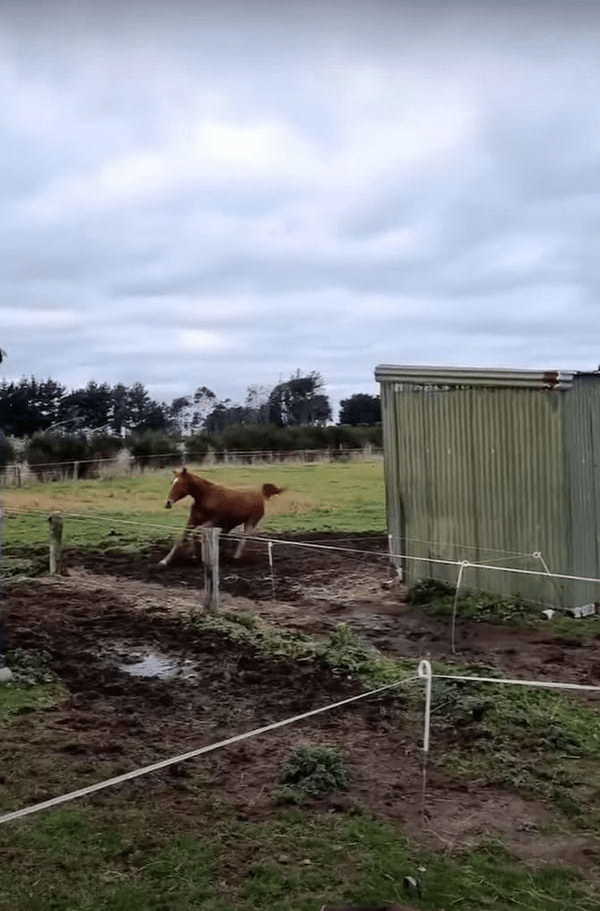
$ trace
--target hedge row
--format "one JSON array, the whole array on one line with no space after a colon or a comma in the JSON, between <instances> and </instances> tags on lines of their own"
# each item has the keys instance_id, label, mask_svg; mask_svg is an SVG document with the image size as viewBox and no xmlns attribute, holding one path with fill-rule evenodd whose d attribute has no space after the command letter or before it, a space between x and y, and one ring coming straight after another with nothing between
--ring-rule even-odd
<instances>
[{"instance_id":1,"label":"hedge row","mask_svg":"<svg viewBox=\"0 0 600 911\"><path fill-rule=\"evenodd\" d=\"M380 425L372 427L355 427L345 426L280 428L274 425L232 425L219 434L200 433L185 439L185 455L191 460L200 461L210 452L291 451L338 449L360 449L367 445L382 446L382 433ZM55 463L75 461L84 462L115 457L125 446L140 464L166 465L181 462L183 448L179 439L159 431L148 431L125 439L103 434L92 435L39 432L33 435L25 447L24 456L31 467ZM5 465L14 460L14 452L9 442L0 438L0 465ZM81 475L86 474L85 465L81 465Z\"/></svg>"}]
</instances>

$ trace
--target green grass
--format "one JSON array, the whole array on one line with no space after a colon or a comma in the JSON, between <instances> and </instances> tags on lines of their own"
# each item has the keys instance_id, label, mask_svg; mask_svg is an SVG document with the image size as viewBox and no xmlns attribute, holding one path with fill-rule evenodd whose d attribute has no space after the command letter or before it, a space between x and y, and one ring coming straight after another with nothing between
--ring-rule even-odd
<instances>
[{"instance_id":1,"label":"green grass","mask_svg":"<svg viewBox=\"0 0 600 911\"><path fill-rule=\"evenodd\" d=\"M432 762L445 771L480 783L504 787L526 796L541 798L551 803L576 823L600 833L600 813L597 799L600 794L600 770L597 759L600 749L600 721L596 705L556 692L505 685L457 683L447 680L434 680L432 712ZM477 667L439 668L440 673L477 674ZM436 737L444 743L443 751L435 750Z\"/></svg>"},{"instance_id":2,"label":"green grass","mask_svg":"<svg viewBox=\"0 0 600 911\"><path fill-rule=\"evenodd\" d=\"M127 546L136 547L142 542L181 530L187 519L190 501L184 500L169 512L163 509L172 475L169 470L151 472L135 477L40 484L4 491L4 505L9 508L40 513L33 516L9 516L6 525L6 540L9 556L11 547L41 546L46 544L48 533L46 517L51 511L97 515L103 521L65 519L65 545L98 549ZM269 481L286 488L285 494L270 501L262 529L274 532L330 531L383 532L385 528L383 466L381 461L359 461L347 464L280 465L245 468L201 468L202 475L210 480L232 486L253 487ZM142 528L118 524L119 519L145 524Z\"/></svg>"},{"instance_id":3,"label":"green grass","mask_svg":"<svg viewBox=\"0 0 600 911\"><path fill-rule=\"evenodd\" d=\"M556 614L550 621L544 617L540 605L530 603L518 596L508 597L481 591L465 591L459 596L456 607L456 614L459 621L484 622L521 628L540 629L553 633L557 638L584 640L600 637L600 617L596 616L578 619L565 615ZM434 617L449 618L453 613L455 590L453 586L433 579L422 579L414 585L409 594L409 599L412 604Z\"/></svg>"},{"instance_id":4,"label":"green grass","mask_svg":"<svg viewBox=\"0 0 600 911\"><path fill-rule=\"evenodd\" d=\"M0 684L0 723L5 724L18 715L41 710L52 706L66 698L66 693L59 683L24 686L17 683Z\"/></svg>"},{"instance_id":5,"label":"green grass","mask_svg":"<svg viewBox=\"0 0 600 911\"><path fill-rule=\"evenodd\" d=\"M318 638L274 626L247 611L237 613L231 612L215 615L207 613L200 614L191 621L200 630L212 631L235 641L243 641L262 654L274 658L290 658L300 662L312 661L321 663L338 674L357 678L367 687L377 687L414 675L416 671L416 661L387 658L375 648L365 643L345 624L341 624L326 638Z\"/></svg>"},{"instance_id":6,"label":"green grass","mask_svg":"<svg viewBox=\"0 0 600 911\"><path fill-rule=\"evenodd\" d=\"M294 810L277 810L268 821L242 820L224 807L206 817L207 806L193 806L179 819L147 806L123 808L115 799L113 811L96 807L73 807L5 827L0 833L0 908L13 911L193 911L314 911L324 904L350 903L371 906L407 901L419 909L477 911L511 911L515 908L539 911L554 907L571 911L591 911L598 907L598 896L575 872L566 868L529 869L496 844L454 855L433 853L410 844L394 826L362 814L346 816ZM422 898L405 894L404 877L416 877L422 890Z\"/></svg>"},{"instance_id":7,"label":"green grass","mask_svg":"<svg viewBox=\"0 0 600 911\"><path fill-rule=\"evenodd\" d=\"M13 671L13 679L7 683L0 684L0 723L8 723L18 715L37 712L57 704L67 698L67 692L49 668L47 653L16 649L9 652L6 657L8 666Z\"/></svg>"}]
</instances>

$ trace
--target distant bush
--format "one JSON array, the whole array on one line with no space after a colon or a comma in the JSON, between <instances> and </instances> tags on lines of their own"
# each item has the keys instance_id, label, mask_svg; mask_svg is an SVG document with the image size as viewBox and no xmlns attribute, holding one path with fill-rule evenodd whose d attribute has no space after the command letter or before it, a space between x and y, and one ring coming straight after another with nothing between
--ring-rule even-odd
<instances>
[{"instance_id":1,"label":"distant bush","mask_svg":"<svg viewBox=\"0 0 600 911\"><path fill-rule=\"evenodd\" d=\"M189 461L202 462L207 455L210 449L213 445L210 435L203 433L199 433L189 437L186 441L186 456Z\"/></svg>"},{"instance_id":2,"label":"distant bush","mask_svg":"<svg viewBox=\"0 0 600 911\"><path fill-rule=\"evenodd\" d=\"M89 456L89 446L85 435L81 433L38 432L31 437L25 448L25 457L30 466L43 465L50 463L84 460Z\"/></svg>"},{"instance_id":3,"label":"distant bush","mask_svg":"<svg viewBox=\"0 0 600 911\"><path fill-rule=\"evenodd\" d=\"M93 434L88 441L89 458L107 459L114 458L124 447L124 442L121 437L105 434Z\"/></svg>"},{"instance_id":4,"label":"distant bush","mask_svg":"<svg viewBox=\"0 0 600 911\"><path fill-rule=\"evenodd\" d=\"M347 441L346 445L350 446L363 447L369 445L379 448L383 447L383 433L381 424L370 426L361 426L339 425L328 429L334 432L334 433L340 441Z\"/></svg>"},{"instance_id":5,"label":"distant bush","mask_svg":"<svg viewBox=\"0 0 600 911\"><path fill-rule=\"evenodd\" d=\"M2 434L0 434L0 466L4 466L10 463L14 462L15 456L14 448L8 439Z\"/></svg>"},{"instance_id":6,"label":"distant bush","mask_svg":"<svg viewBox=\"0 0 600 911\"><path fill-rule=\"evenodd\" d=\"M103 434L92 435L89 439L82 433L40 432L33 435L25 447L24 455L31 468L39 467L36 473L41 476L51 463L60 463L79 462L76 472L78 478L97 476L99 464L95 460L111 458L124 446L121 438ZM74 470L65 464L65 473Z\"/></svg>"},{"instance_id":7,"label":"distant bush","mask_svg":"<svg viewBox=\"0 0 600 911\"><path fill-rule=\"evenodd\" d=\"M326 426L299 426L282 428L272 424L232 424L219 433L199 433L186 440L186 452L191 460L201 461L209 451L214 450L218 459L223 452L249 452L253 451L274 452L299 452L313 450L338 450L353 449L357 450L369 445L377 447L382 447L382 433L381 426L365 427L353 427L344 425Z\"/></svg>"},{"instance_id":8,"label":"distant bush","mask_svg":"<svg viewBox=\"0 0 600 911\"><path fill-rule=\"evenodd\" d=\"M177 439L161 431L145 431L128 437L126 446L142 468L148 465L155 467L165 467L171 465L177 465L181 463L181 455L178 449Z\"/></svg>"}]
</instances>

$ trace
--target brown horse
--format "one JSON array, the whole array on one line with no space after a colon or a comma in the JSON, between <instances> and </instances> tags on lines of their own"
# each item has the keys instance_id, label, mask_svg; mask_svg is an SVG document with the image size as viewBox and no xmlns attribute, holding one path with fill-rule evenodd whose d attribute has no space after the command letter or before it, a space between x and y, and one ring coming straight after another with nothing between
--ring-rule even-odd
<instances>
[{"instance_id":1,"label":"brown horse","mask_svg":"<svg viewBox=\"0 0 600 911\"><path fill-rule=\"evenodd\" d=\"M189 536L192 529L206 527L217 527L228 533L238 526L243 525L245 535L251 534L264 516L266 500L275 495L280 494L283 490L270 483L263 484L259 491L247 491L231 489L205 480L190 472L185 467L175 474L165 506L170 509L174 503L188 495L194 499L183 538L177 542L170 552L159 564L164 567L168 565ZM242 537L235 552L234 559L239 559L246 543Z\"/></svg>"}]
</instances>

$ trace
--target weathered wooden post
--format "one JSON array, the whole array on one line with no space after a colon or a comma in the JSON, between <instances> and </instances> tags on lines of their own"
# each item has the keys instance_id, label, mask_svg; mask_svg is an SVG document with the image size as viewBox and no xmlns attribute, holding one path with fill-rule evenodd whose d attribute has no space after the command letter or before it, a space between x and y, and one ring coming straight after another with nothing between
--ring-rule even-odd
<instances>
[{"instance_id":1,"label":"weathered wooden post","mask_svg":"<svg viewBox=\"0 0 600 911\"><path fill-rule=\"evenodd\" d=\"M49 518L49 570L52 575L60 573L62 564L62 547L63 525L63 520L61 515L57 513L53 513Z\"/></svg>"},{"instance_id":2,"label":"weathered wooden post","mask_svg":"<svg viewBox=\"0 0 600 911\"><path fill-rule=\"evenodd\" d=\"M202 533L202 559L204 567L205 589L205 601L204 605L207 610L216 612L219 608L220 599L219 584L219 549L221 528L203 528Z\"/></svg>"},{"instance_id":3,"label":"weathered wooden post","mask_svg":"<svg viewBox=\"0 0 600 911\"><path fill-rule=\"evenodd\" d=\"M4 656L7 649L7 638L5 624L5 608L6 610L4 584L0 575L0 684L10 682L13 678L12 671L6 665ZM4 539L4 510L2 504L0 504L0 568L2 568L3 549Z\"/></svg>"}]
</instances>

